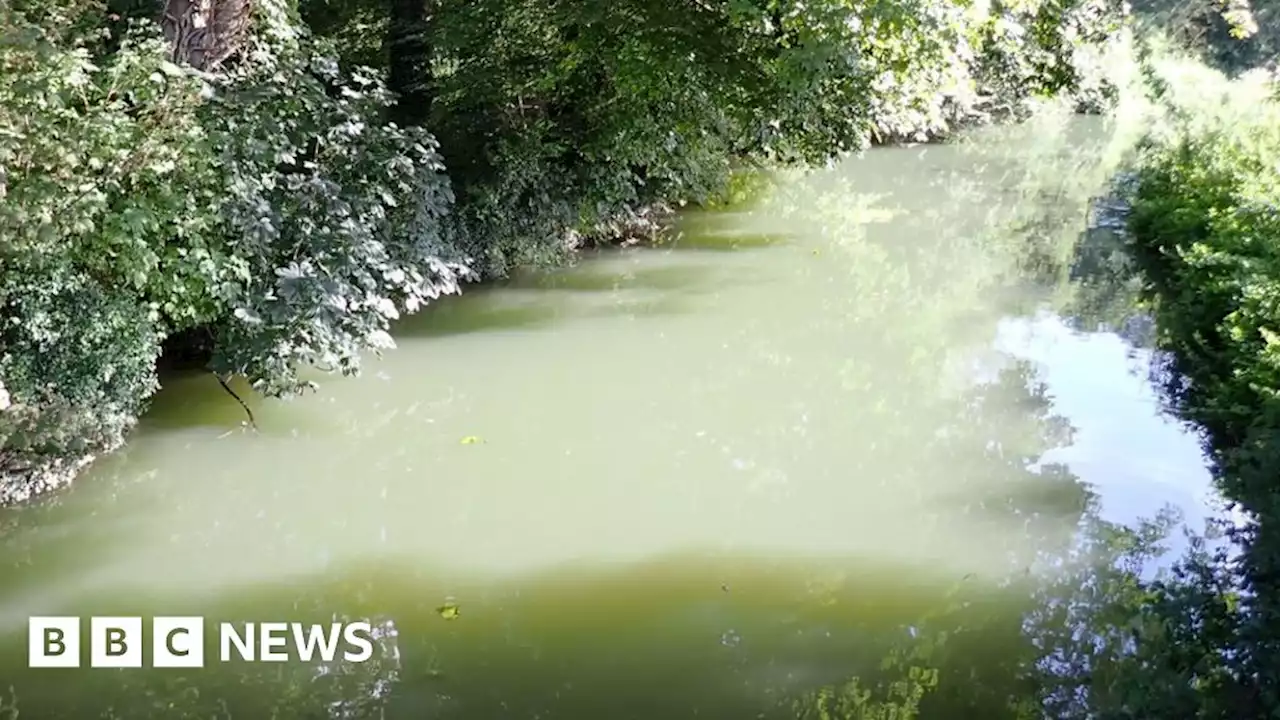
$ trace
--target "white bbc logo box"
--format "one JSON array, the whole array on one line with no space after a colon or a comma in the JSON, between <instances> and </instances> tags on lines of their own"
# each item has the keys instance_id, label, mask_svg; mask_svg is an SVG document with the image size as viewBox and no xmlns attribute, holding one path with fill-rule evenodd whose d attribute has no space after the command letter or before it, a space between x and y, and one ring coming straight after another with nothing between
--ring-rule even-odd
<instances>
[{"instance_id":1,"label":"white bbc logo box","mask_svg":"<svg viewBox=\"0 0 1280 720\"><path fill-rule=\"evenodd\" d=\"M146 641L142 617L90 617L87 642L82 644L81 617L29 617L29 666L35 668L76 668L81 666L82 645L87 644L89 649L89 668L139 668L143 666L143 646ZM204 667L203 617L155 617L152 622L149 635L152 649L151 666L165 668Z\"/></svg>"}]
</instances>

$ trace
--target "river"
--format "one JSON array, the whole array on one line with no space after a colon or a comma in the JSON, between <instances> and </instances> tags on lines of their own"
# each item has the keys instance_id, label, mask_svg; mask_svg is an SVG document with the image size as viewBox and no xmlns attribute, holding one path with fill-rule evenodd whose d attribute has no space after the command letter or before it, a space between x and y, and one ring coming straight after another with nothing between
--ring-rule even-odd
<instances>
[{"instance_id":1,"label":"river","mask_svg":"<svg viewBox=\"0 0 1280 720\"><path fill-rule=\"evenodd\" d=\"M658 247L595 252L562 271L524 274L438 303L396 327L397 349L370 361L359 379L325 378L318 393L289 403L252 401L258 431L246 428L244 411L209 375L170 378L125 450L96 464L70 491L0 516L0 707L10 686L22 719L119 717L666 718L795 717L789 702L805 692L870 672L964 581L980 617L965 647L978 672L1000 673L998 658L1014 652L1026 595L1002 580L1069 546L1083 512L1127 522L1173 504L1195 520L1211 496L1196 440L1163 414L1147 377L1142 320L1124 291L1070 270L1074 242L1086 228L1087 186L1104 168L1106 134L1098 120L1073 119L1068 126L992 132L964 145L877 149L784 190L755 209L687 214L677 238ZM196 670L26 669L28 615L202 615L212 622L368 618L395 626L374 661L357 667L229 663ZM937 702L965 716L990 701L951 686Z\"/></svg>"}]
</instances>

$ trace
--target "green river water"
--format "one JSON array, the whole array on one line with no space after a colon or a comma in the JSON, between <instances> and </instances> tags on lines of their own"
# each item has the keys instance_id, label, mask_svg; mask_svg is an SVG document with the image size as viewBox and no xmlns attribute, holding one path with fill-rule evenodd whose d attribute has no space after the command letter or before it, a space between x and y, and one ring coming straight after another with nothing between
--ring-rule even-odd
<instances>
[{"instance_id":1,"label":"green river water","mask_svg":"<svg viewBox=\"0 0 1280 720\"><path fill-rule=\"evenodd\" d=\"M1001 581L1069 544L1090 488L1104 517L1128 521L1172 503L1194 518L1210 497L1196 440L1162 415L1146 374L1143 324L1116 283L1065 271L1088 217L1075 179L1097 165L1105 135L1094 120L1073 120L1060 144L1045 143L1043 128L985 137L976 145L878 149L783 192L783 201L751 211L688 214L678 240L660 247L598 252L561 271L523 275L440 302L396 328L397 349L369 362L361 379L325 379L318 393L289 403L253 401L259 431L247 430L242 409L207 375L170 378L126 449L99 462L68 491L32 506L0 512L0 700L10 687L21 719L106 717L661 718L795 717L788 703L807 691L869 672L962 582L969 588L975 628L959 648L982 689L943 688L929 716L977 717L1015 645L1028 595ZM324 621L336 615L394 624L373 662L358 665L212 663L201 670L27 669L29 615L199 615L217 621ZM1087 236L1099 248L1092 266L1107 266L1106 236ZM1125 331L1099 330L1103 318Z\"/></svg>"}]
</instances>

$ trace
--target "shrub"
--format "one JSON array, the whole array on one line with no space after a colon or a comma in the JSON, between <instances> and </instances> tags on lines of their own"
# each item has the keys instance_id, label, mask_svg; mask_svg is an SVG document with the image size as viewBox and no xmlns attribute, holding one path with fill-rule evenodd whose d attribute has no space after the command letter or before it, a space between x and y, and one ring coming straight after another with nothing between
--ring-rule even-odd
<instances>
[{"instance_id":1,"label":"shrub","mask_svg":"<svg viewBox=\"0 0 1280 720\"><path fill-rule=\"evenodd\" d=\"M211 370L245 376L268 395L287 395L308 386L295 374L300 363L356 373L361 351L389 348L388 321L458 287L468 268L446 246L439 229L452 197L434 142L422 129L399 129L381 120L390 99L375 74L339 74L336 63L292 24L282 6L263 2L255 19L257 31L233 63L220 73L201 73L172 64L153 24L137 24L112 52L95 58L101 37L77 32L63 14L45 13L38 25L9 5L0 5L0 194L0 310L0 373L12 403L0 418L0 475L28 477L44 463L108 450L118 444L156 387L156 362L165 338L192 331L212 339Z\"/></svg>"},{"instance_id":2,"label":"shrub","mask_svg":"<svg viewBox=\"0 0 1280 720\"><path fill-rule=\"evenodd\" d=\"M91 37L68 33L69 21L56 15L37 26L6 4L0 4L0 267L0 371L12 405L0 417L0 474L29 478L48 459L88 454L118 445L144 401L156 388L155 367L163 331L157 304L144 302L144 291L155 282L156 252L168 235L203 231L204 219L190 208L212 166L196 150L201 135L195 116L197 86L166 62L160 41L135 34L105 63L91 57Z\"/></svg>"}]
</instances>

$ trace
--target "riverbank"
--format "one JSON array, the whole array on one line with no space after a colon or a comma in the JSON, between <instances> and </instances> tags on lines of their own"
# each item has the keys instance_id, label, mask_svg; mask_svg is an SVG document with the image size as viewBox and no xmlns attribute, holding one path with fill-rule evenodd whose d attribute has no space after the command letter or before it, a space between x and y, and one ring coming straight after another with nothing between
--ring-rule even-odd
<instances>
[{"instance_id":1,"label":"riverbank","mask_svg":"<svg viewBox=\"0 0 1280 720\"><path fill-rule=\"evenodd\" d=\"M1182 632L1179 642L1196 647L1194 652L1164 666L1175 683L1212 676L1216 680L1181 698L1176 710L1163 710L1168 717L1260 717L1274 715L1280 702L1280 518L1280 400L1280 173L1274 159L1280 155L1280 112L1275 75L1261 69L1232 80L1203 66L1167 64L1156 73L1164 115L1146 138L1142 152L1119 192L1131 206L1127 222L1130 253L1146 281L1146 294L1154 310L1164 362L1157 369L1167 403L1181 418L1200 430L1216 482L1240 518L1221 527L1231 545L1187 558L1183 575L1138 611L1163 621L1166 632ZM1148 644L1159 647L1160 639L1152 634Z\"/></svg>"},{"instance_id":2,"label":"riverbank","mask_svg":"<svg viewBox=\"0 0 1280 720\"><path fill-rule=\"evenodd\" d=\"M157 368L174 339L198 334L204 367L223 377L241 377L265 397L289 397L315 388L298 370L315 366L343 375L358 373L364 356L391 348L390 323L462 288L470 279L503 277L520 268L556 265L581 245L659 236L673 209L705 205L721 195L739 158L765 167L818 165L881 141L938 139L970 123L1019 117L1034 97L1071 95L1088 105L1106 96L1097 56L1125 15L1096 1L997 9L933 0L921 11L890 4L777 13L752 6L613 5L570 10L476 2L424 17L388 17L376 43L358 6L259 0L236 7L244 22L218 24L220 55L173 56L171 40L149 15L121 18L93 0L0 9L4 78L0 86L0 235L0 306L11 321L0 327L0 375L14 400L0 413L0 499L30 497L66 483L69 469L118 449L158 386ZM126 20L140 21L136 34L122 32Z\"/></svg>"},{"instance_id":3,"label":"riverbank","mask_svg":"<svg viewBox=\"0 0 1280 720\"><path fill-rule=\"evenodd\" d=\"M1274 160L1280 152L1280 106L1274 73L1258 69L1233 78L1167 48L1144 56L1140 142L1117 173L1105 223L1118 229L1128 257L1111 272L1136 273L1157 329L1149 371L1165 409L1200 437L1212 478L1226 505L1209 515L1203 530L1185 526L1186 548L1170 558L1164 545L1179 529L1181 512L1163 512L1128 524L1085 518L1074 550L1051 560L1058 577L1034 589L1038 604L1020 628L1041 650L1020 672L1035 698L1017 718L1177 717L1228 718L1273 716L1280 706L1280 521L1280 494L1274 480L1280 473L1280 351L1280 171ZM937 666L922 656L908 686L920 689L919 671Z\"/></svg>"}]
</instances>

